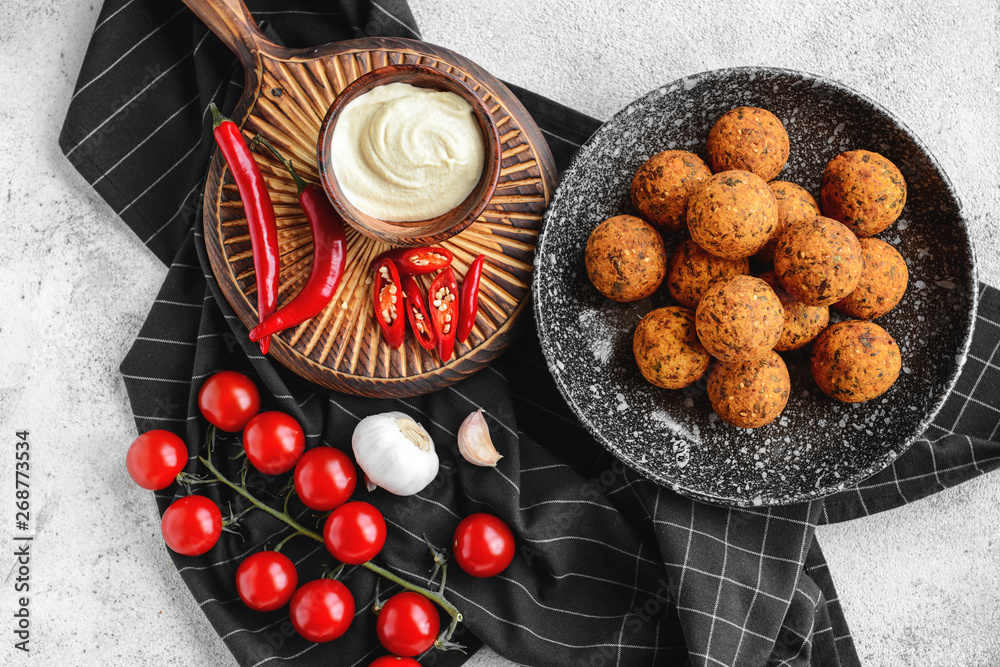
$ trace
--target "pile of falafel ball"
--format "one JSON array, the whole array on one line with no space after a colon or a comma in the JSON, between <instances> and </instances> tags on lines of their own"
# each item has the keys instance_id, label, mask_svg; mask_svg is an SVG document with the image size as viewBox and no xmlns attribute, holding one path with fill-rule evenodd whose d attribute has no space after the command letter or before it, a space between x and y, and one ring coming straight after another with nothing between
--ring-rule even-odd
<instances>
[{"instance_id":1,"label":"pile of falafel ball","mask_svg":"<svg viewBox=\"0 0 1000 667\"><path fill-rule=\"evenodd\" d=\"M602 222L590 235L584 254L590 281L603 296L623 303L650 297L664 282L677 305L653 310L642 319L634 332L633 349L640 372L651 384L675 390L697 382L708 370L712 356L719 361L708 376L708 396L719 418L737 427L756 428L772 422L784 409L790 392L789 373L779 352L797 350L814 341L809 364L818 388L834 399L854 404L881 396L895 383L901 368L900 350L891 335L873 322L899 304L909 282L906 262L894 247L872 236L888 228L900 215L906 201L906 184L896 165L877 153L859 149L841 153L828 163L823 174L819 204L802 186L774 180L789 158L789 138L780 120L766 109L739 106L723 115L709 132L706 149L708 165L694 153L671 149L653 156L638 169L631 184L631 200L639 216L619 215ZM668 260L661 233L689 232ZM830 305L851 319L830 326ZM756 277L750 274L752 257L756 266L772 266Z\"/></svg>"}]
</instances>

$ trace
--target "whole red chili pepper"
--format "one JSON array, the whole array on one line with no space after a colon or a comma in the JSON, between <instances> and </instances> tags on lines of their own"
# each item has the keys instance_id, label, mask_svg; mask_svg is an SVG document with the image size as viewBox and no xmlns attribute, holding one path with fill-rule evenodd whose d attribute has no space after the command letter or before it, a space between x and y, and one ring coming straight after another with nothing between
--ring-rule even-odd
<instances>
[{"instance_id":1,"label":"whole red chili pepper","mask_svg":"<svg viewBox=\"0 0 1000 667\"><path fill-rule=\"evenodd\" d=\"M295 298L272 314L250 332L250 340L254 341L297 325L315 316L325 308L333 296L344 272L346 261L346 235L342 219L332 206L320 185L305 182L286 158L262 136L258 135L250 143L251 150L259 143L265 145L286 168L296 184L299 203L309 223L313 238L313 263L309 278Z\"/></svg>"},{"instance_id":2,"label":"whole red chili pepper","mask_svg":"<svg viewBox=\"0 0 1000 667\"><path fill-rule=\"evenodd\" d=\"M392 260L385 259L375 264L373 280L373 301L376 319L381 329L386 343L393 349L397 349L402 345L405 333L405 325L406 319L400 311L403 301L403 291L398 272Z\"/></svg>"},{"instance_id":3,"label":"whole red chili pepper","mask_svg":"<svg viewBox=\"0 0 1000 667\"><path fill-rule=\"evenodd\" d=\"M437 338L428 315L425 298L419 285L413 276L409 276L402 279L402 286L405 299L405 305L410 326L418 343L426 350L431 350L436 346Z\"/></svg>"},{"instance_id":4,"label":"whole red chili pepper","mask_svg":"<svg viewBox=\"0 0 1000 667\"><path fill-rule=\"evenodd\" d=\"M461 285L459 303L459 315L456 338L459 342L465 343L471 333L478 311L478 303L480 280L485 259L485 255L479 255L470 266Z\"/></svg>"},{"instance_id":5,"label":"whole red chili pepper","mask_svg":"<svg viewBox=\"0 0 1000 667\"><path fill-rule=\"evenodd\" d=\"M393 260L401 278L426 274L443 269L451 265L453 258L452 252L444 248L433 246L432 247L398 248L385 251L376 258L373 263L380 261L387 258Z\"/></svg>"},{"instance_id":6,"label":"whole red chili pepper","mask_svg":"<svg viewBox=\"0 0 1000 667\"><path fill-rule=\"evenodd\" d=\"M279 290L280 268L280 255L274 209L266 185L255 160L239 129L233 121L222 115L214 103L210 105L213 116L213 132L216 142L232 173L243 203L250 236L256 280L258 321L262 322L275 310ZM261 354L268 354L270 337L262 337L259 342Z\"/></svg>"},{"instance_id":7,"label":"whole red chili pepper","mask_svg":"<svg viewBox=\"0 0 1000 667\"><path fill-rule=\"evenodd\" d=\"M448 361L453 353L457 323L459 316L458 288L452 268L448 267L438 274L432 282L428 296L430 303L430 311L434 331L437 337L437 348L438 354L443 362Z\"/></svg>"}]
</instances>

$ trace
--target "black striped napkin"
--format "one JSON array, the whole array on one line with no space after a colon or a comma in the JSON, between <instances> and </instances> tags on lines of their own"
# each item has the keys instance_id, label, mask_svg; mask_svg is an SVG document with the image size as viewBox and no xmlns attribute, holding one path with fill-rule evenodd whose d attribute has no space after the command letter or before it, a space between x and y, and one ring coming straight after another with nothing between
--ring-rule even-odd
<instances>
[{"instance_id":1,"label":"black striped napkin","mask_svg":"<svg viewBox=\"0 0 1000 667\"><path fill-rule=\"evenodd\" d=\"M482 509L500 515L517 533L519 554L503 576L478 581L452 569L448 595L466 616L459 639L475 649L482 641L512 660L531 665L807 665L856 665L858 659L814 530L816 524L850 519L902 505L1000 466L997 354L1000 344L1000 293L983 287L976 333L966 369L946 406L921 441L886 471L823 502L760 510L723 509L689 500L652 484L603 452L567 409L549 377L535 337L529 334L487 369L450 389L408 400L365 399L320 390L263 358L221 296L207 263L201 236L201 188L212 147L207 111L210 101L229 112L241 93L242 74L234 58L178 0L107 0L99 17L59 143L69 159L170 271L133 347L121 365L138 429L167 428L182 435L197 456L207 426L196 409L196 392L206 376L226 368L252 374L265 394L265 407L290 412L306 427L308 446L327 444L348 450L353 426L365 415L394 409L411 414L428 428L442 457L442 472L429 488L411 499L358 491L384 512L391 532L380 562L407 579L424 580L432 564L420 535L445 546L460 517ZM358 614L348 635L327 645L311 644L293 633L285 610L262 614L249 611L237 598L232 577L241 558L278 541L288 532L276 520L256 512L243 521L242 537L226 535L213 550L198 558L171 555L193 595L241 665L365 665L382 652L374 633L374 578L365 569L349 569L345 579L357 602ZM270 36L290 46L308 46L367 34L420 37L403 0L256 0L247 3L256 18L269 24ZM514 87L545 133L561 168L600 123L541 97ZM465 415L485 407L494 438L505 457L495 470L459 465L454 434ZM304 581L318 576L331 559L322 546L299 539L286 546ZM458 665L465 656L432 652L420 658L423 665ZM255 476L248 481L265 496L276 493L286 481ZM238 499L217 484L197 489L224 505ZM183 490L172 488L155 495L161 512ZM316 522L315 514L292 502L292 512L304 523Z\"/></svg>"}]
</instances>

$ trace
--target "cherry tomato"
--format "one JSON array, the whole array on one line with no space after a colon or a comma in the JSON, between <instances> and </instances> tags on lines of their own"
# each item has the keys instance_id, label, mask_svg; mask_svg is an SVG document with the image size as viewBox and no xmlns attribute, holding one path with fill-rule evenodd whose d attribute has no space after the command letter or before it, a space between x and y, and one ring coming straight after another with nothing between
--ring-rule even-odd
<instances>
[{"instance_id":1,"label":"cherry tomato","mask_svg":"<svg viewBox=\"0 0 1000 667\"><path fill-rule=\"evenodd\" d=\"M212 424L223 431L236 432L243 430L250 419L260 411L260 394L255 384L246 375L233 371L221 371L209 377L199 391L198 404L203 416Z\"/></svg>"},{"instance_id":2,"label":"cherry tomato","mask_svg":"<svg viewBox=\"0 0 1000 667\"><path fill-rule=\"evenodd\" d=\"M374 506L362 501L353 501L340 506L331 513L324 526L324 543L331 554L340 561L347 564L356 565L369 561L380 552L386 540L386 526L383 516Z\"/></svg>"},{"instance_id":3,"label":"cherry tomato","mask_svg":"<svg viewBox=\"0 0 1000 667\"><path fill-rule=\"evenodd\" d=\"M331 579L319 579L308 582L299 588L292 597L289 608L290 620L296 631L307 640L315 642L327 642L338 638L346 632L354 618L355 606L352 594L341 582Z\"/></svg>"},{"instance_id":4,"label":"cherry tomato","mask_svg":"<svg viewBox=\"0 0 1000 667\"><path fill-rule=\"evenodd\" d=\"M392 653L403 656L414 656L426 651L434 644L440 629L440 618L437 609L432 602L418 593L407 591L392 596L384 605L377 618L376 629L378 638L384 647Z\"/></svg>"},{"instance_id":5,"label":"cherry tomato","mask_svg":"<svg viewBox=\"0 0 1000 667\"><path fill-rule=\"evenodd\" d=\"M477 513L467 517L460 522L454 534L453 549L455 560L463 571L475 577L490 577L500 573L509 566L513 559L515 551L515 543L513 534L509 527L498 517L485 513Z\"/></svg>"},{"instance_id":6,"label":"cherry tomato","mask_svg":"<svg viewBox=\"0 0 1000 667\"><path fill-rule=\"evenodd\" d=\"M391 656L382 656L370 663L369 667L420 667L420 663L414 659L409 657Z\"/></svg>"},{"instance_id":7,"label":"cherry tomato","mask_svg":"<svg viewBox=\"0 0 1000 667\"><path fill-rule=\"evenodd\" d=\"M298 422L288 414L270 410L254 416L247 424L243 434L243 446L251 464L260 472L270 475L282 474L292 469L304 451L305 443L304 433Z\"/></svg>"},{"instance_id":8,"label":"cherry tomato","mask_svg":"<svg viewBox=\"0 0 1000 667\"><path fill-rule=\"evenodd\" d=\"M296 493L304 504L311 509L322 511L329 511L341 505L349 499L355 489L357 481L357 470L346 453L333 447L321 446L305 452L296 465L294 475L294 482Z\"/></svg>"},{"instance_id":9,"label":"cherry tomato","mask_svg":"<svg viewBox=\"0 0 1000 667\"><path fill-rule=\"evenodd\" d=\"M275 551L262 551L249 556L239 566L236 573L236 586L239 596L248 607L257 611L273 611L285 605L295 592L298 582L297 570L291 560L283 554Z\"/></svg>"},{"instance_id":10,"label":"cherry tomato","mask_svg":"<svg viewBox=\"0 0 1000 667\"><path fill-rule=\"evenodd\" d=\"M179 436L166 430L154 429L140 435L130 446L126 456L126 468L133 481L142 488L150 490L160 490L170 486L187 463L188 451L184 442Z\"/></svg>"},{"instance_id":11,"label":"cherry tomato","mask_svg":"<svg viewBox=\"0 0 1000 667\"><path fill-rule=\"evenodd\" d=\"M161 533L168 547L179 554L193 556L204 554L216 544L221 534L222 524L221 512L216 503L206 497L198 495L189 495L174 501L165 511L161 520Z\"/></svg>"}]
</instances>

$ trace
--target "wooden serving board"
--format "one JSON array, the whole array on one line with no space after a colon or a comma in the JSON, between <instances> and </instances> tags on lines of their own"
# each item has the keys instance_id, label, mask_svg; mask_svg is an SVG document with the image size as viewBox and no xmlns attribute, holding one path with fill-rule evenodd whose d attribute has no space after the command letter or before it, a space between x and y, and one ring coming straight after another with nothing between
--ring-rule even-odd
<instances>
[{"instance_id":1,"label":"wooden serving board","mask_svg":"<svg viewBox=\"0 0 1000 667\"><path fill-rule=\"evenodd\" d=\"M402 397L426 393L453 383L481 369L513 340L516 327L529 302L532 267L542 216L556 185L556 170L548 146L529 114L504 85L466 58L441 47L401 38L362 38L305 50L287 49L268 41L258 30L241 0L185 0L186 4L238 55L245 69L246 87L233 116L247 140L261 133L291 159L304 177L318 183L316 159L319 126L334 97L354 79L373 69L395 63L418 63L443 69L461 78L483 98L501 133L502 169L495 195L481 216L463 232L440 244L455 253L454 268L459 281L477 255L486 254L477 319L467 344L456 344L455 356L446 364L420 347L409 333L402 348L393 351L385 344L373 316L369 263L388 246L348 228L347 267L337 292L322 314L272 338L270 356L310 381L341 391L367 396ZM228 302L249 329L257 323L255 280L248 229L240 196L221 154L216 150L207 177L204 202L204 236L212 269ZM274 202L282 258L279 307L295 296L309 275L312 262L312 235L297 202L294 183L280 164L264 152L255 154ZM431 277L423 277L426 290Z\"/></svg>"}]
</instances>

